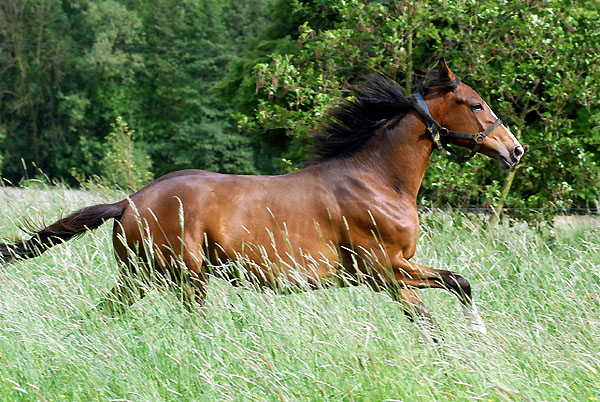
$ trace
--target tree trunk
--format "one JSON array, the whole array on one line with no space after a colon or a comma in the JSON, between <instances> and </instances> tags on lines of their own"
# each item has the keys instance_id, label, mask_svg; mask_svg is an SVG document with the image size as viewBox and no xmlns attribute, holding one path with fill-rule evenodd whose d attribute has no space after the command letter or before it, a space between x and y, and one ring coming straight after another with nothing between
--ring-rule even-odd
<instances>
[{"instance_id":1,"label":"tree trunk","mask_svg":"<svg viewBox=\"0 0 600 402\"><path fill-rule=\"evenodd\" d=\"M509 172L504 183L500 197L497 202L493 208L493 213L488 222L488 233L491 233L498 223L499 223L505 203L511 188L516 172L518 168L512 168ZM521 126L518 127L515 137L520 141L521 133Z\"/></svg>"},{"instance_id":2,"label":"tree trunk","mask_svg":"<svg viewBox=\"0 0 600 402\"><path fill-rule=\"evenodd\" d=\"M407 62L405 68L405 87L406 93L410 94L412 92L413 80L413 50L414 22L414 18L416 14L416 11L418 4L414 3L409 5L408 6L408 22L409 26L408 33L408 39L406 45L406 56Z\"/></svg>"},{"instance_id":3,"label":"tree trunk","mask_svg":"<svg viewBox=\"0 0 600 402\"><path fill-rule=\"evenodd\" d=\"M488 231L491 232L496 226L500 220L501 215L503 210L504 204L510 191L515 175L516 169L509 170L509 172L503 186L501 195L495 207L493 207L493 213L489 220L488 225Z\"/></svg>"}]
</instances>

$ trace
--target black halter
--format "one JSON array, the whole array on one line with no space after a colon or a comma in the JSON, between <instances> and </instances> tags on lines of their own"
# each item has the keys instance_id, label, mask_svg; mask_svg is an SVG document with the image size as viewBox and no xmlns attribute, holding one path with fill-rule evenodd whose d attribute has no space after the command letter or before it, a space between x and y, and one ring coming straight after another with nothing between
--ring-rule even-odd
<instances>
[{"instance_id":1,"label":"black halter","mask_svg":"<svg viewBox=\"0 0 600 402\"><path fill-rule=\"evenodd\" d=\"M417 93L412 95L412 100L413 106L425 121L427 127L427 131L432 137L436 148L443 148L460 159L468 159L474 156L479 150L485 139L489 133L502 124L502 122L499 118L490 126L485 130L475 134L466 133L450 130L442 126L432 117L426 104L421 94ZM463 138L468 139L472 139L475 143L470 154L467 156L460 154L453 150L444 139L448 137Z\"/></svg>"}]
</instances>

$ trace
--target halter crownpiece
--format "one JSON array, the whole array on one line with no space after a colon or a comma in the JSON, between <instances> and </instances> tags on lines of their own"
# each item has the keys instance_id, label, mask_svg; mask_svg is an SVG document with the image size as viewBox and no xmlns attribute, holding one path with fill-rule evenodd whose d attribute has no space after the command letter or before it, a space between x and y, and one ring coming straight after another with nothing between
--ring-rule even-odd
<instances>
[{"instance_id":1,"label":"halter crownpiece","mask_svg":"<svg viewBox=\"0 0 600 402\"><path fill-rule=\"evenodd\" d=\"M496 128L502 124L502 120L498 118L495 122L485 130L475 134L465 133L447 129L436 121L432 116L420 92L412 95L412 104L415 109L424 120L427 127L427 131L431 136L437 149L442 148L461 159L468 159L472 157L478 152L486 137ZM466 156L459 154L451 148L442 139L448 137L461 138L468 139L472 139L475 143L470 154Z\"/></svg>"}]
</instances>

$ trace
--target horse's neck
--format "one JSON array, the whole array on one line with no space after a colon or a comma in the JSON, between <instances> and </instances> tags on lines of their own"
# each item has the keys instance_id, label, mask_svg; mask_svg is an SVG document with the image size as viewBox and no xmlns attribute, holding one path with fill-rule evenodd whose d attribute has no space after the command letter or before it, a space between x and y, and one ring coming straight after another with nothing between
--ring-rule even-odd
<instances>
[{"instance_id":1,"label":"horse's neck","mask_svg":"<svg viewBox=\"0 0 600 402\"><path fill-rule=\"evenodd\" d=\"M426 134L425 125L415 113L410 112L398 119L389 123L359 152L351 157L348 162L359 168L363 168L365 173L374 175L380 184L393 189L402 196L416 199L433 147L433 142Z\"/></svg>"}]
</instances>

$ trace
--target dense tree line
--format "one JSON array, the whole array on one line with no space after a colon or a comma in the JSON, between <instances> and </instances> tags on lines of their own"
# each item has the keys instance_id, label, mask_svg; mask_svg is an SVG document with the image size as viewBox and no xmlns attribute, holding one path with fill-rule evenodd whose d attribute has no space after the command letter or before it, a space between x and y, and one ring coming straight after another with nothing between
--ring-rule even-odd
<instances>
[{"instance_id":1,"label":"dense tree line","mask_svg":"<svg viewBox=\"0 0 600 402\"><path fill-rule=\"evenodd\" d=\"M111 132L111 126L119 115L133 129L138 151L150 155L155 176L177 169L198 166L215 170L255 173L254 150L250 139L239 134L230 117L230 108L211 93L211 89L221 77L231 59L240 52L247 36L255 36L266 21L268 1L208 0L157 0L153 2L121 0L3 0L0 4L0 130L3 152L2 175L15 183L25 174L22 159L29 168L32 161L49 176L73 183L75 178L103 174L101 161L106 153L105 137Z\"/></svg>"},{"instance_id":2,"label":"dense tree line","mask_svg":"<svg viewBox=\"0 0 600 402\"><path fill-rule=\"evenodd\" d=\"M530 149L522 166L512 173L500 172L493 161L480 157L459 165L440 152L434 154L423 188L423 202L432 205L482 206L541 207L596 206L600 181L600 105L600 7L595 0L446 1L243 0L159 0L148 2L129 0L5 0L0 3L0 139L3 148L2 175L16 183L24 173L23 165L33 162L51 177L74 183L94 175L105 175L116 158L115 132L132 133L137 156L131 160L151 160L154 177L176 169L192 167L239 173L275 173L290 170L310 154L311 135L331 105L349 94L348 88L365 74L376 73L395 79L410 93L420 84L419 69L434 65L437 58L444 55L457 75L477 90Z\"/></svg>"}]
</instances>

